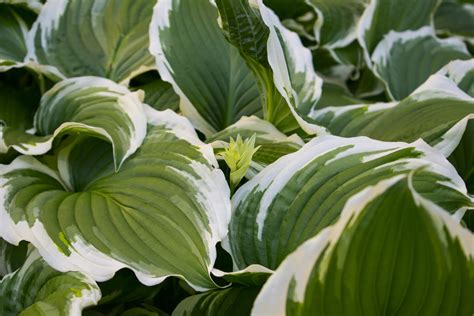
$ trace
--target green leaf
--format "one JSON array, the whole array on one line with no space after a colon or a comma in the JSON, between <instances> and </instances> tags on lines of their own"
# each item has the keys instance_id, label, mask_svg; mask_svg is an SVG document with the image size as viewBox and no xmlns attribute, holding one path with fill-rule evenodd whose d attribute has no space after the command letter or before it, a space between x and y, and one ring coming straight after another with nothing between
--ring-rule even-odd
<instances>
[{"instance_id":1,"label":"green leaf","mask_svg":"<svg viewBox=\"0 0 474 316\"><path fill-rule=\"evenodd\" d=\"M173 312L172 316L208 316L231 315L249 315L254 301L261 287L234 286L229 288L220 290L216 290L192 296L185 299L181 302Z\"/></svg>"},{"instance_id":2,"label":"green leaf","mask_svg":"<svg viewBox=\"0 0 474 316\"><path fill-rule=\"evenodd\" d=\"M46 264L37 251L32 251L28 256L27 260L20 270L6 276L0 283L0 313L3 315L19 315L23 316L48 315L57 315L61 316L76 315L80 315L83 308L96 304L100 298L101 294L99 289L95 282L85 275L78 272L61 273L53 269Z\"/></svg>"},{"instance_id":3,"label":"green leaf","mask_svg":"<svg viewBox=\"0 0 474 316\"><path fill-rule=\"evenodd\" d=\"M419 195L415 189L416 175L393 176L365 189L348 200L337 223L320 232L317 236L309 240L288 256L264 286L253 306L252 315L406 315L469 315L473 309L472 294L474 287L473 234L459 225L446 211Z\"/></svg>"},{"instance_id":4,"label":"green leaf","mask_svg":"<svg viewBox=\"0 0 474 316\"><path fill-rule=\"evenodd\" d=\"M470 3L462 4L455 0L444 0L440 5L436 12L434 19L435 28L440 32L445 33L462 36L468 38L474 37L474 4Z\"/></svg>"},{"instance_id":5,"label":"green leaf","mask_svg":"<svg viewBox=\"0 0 474 316\"><path fill-rule=\"evenodd\" d=\"M218 15L215 6L208 0L160 0L155 7L152 22L150 26L150 50L155 57L160 76L166 81L170 82L181 99L180 108L182 113L191 120L194 126L207 136L221 130L237 121L241 116L258 115L262 112L254 77L237 50L226 41L219 27L217 20Z\"/></svg>"},{"instance_id":6,"label":"green leaf","mask_svg":"<svg viewBox=\"0 0 474 316\"><path fill-rule=\"evenodd\" d=\"M415 31L397 32L392 32L388 33L375 49L372 56L373 68L375 73L384 83L389 96L394 100L400 100L406 97L427 80L429 76L435 73L451 61L457 59L470 59L471 56L463 42L457 39L439 39L435 36L432 27L425 27Z\"/></svg>"},{"instance_id":7,"label":"green leaf","mask_svg":"<svg viewBox=\"0 0 474 316\"><path fill-rule=\"evenodd\" d=\"M312 11L312 7L309 4L307 0L264 0L265 5L272 9L282 20L291 19L295 19L300 17Z\"/></svg>"},{"instance_id":8,"label":"green leaf","mask_svg":"<svg viewBox=\"0 0 474 316\"><path fill-rule=\"evenodd\" d=\"M28 248L28 244L24 241L17 246L10 244L0 238L0 280L6 275L13 272L22 266L25 261Z\"/></svg>"},{"instance_id":9,"label":"green leaf","mask_svg":"<svg viewBox=\"0 0 474 316\"><path fill-rule=\"evenodd\" d=\"M4 206L0 211L0 236L12 243L27 239L36 247L51 266L61 271L77 270L89 275L98 281L108 280L121 268L131 268L141 282L147 285L159 284L168 276L178 276L197 289L208 289L216 286L209 275L216 257L215 245L226 235L230 214L229 188L221 171L216 168L217 164L210 146L200 141L190 123L170 110L160 112L147 108L149 126L146 138L137 152L125 161L118 172L114 171L110 147L107 142L96 139L81 139L60 151L57 157L59 172L54 171L29 156L19 157L9 165L0 165L0 200Z\"/></svg>"},{"instance_id":10,"label":"green leaf","mask_svg":"<svg viewBox=\"0 0 474 316\"><path fill-rule=\"evenodd\" d=\"M43 4L42 5L42 0L0 0L0 4L7 4L9 5L27 9L30 10L35 13L39 13L41 11Z\"/></svg>"},{"instance_id":11,"label":"green leaf","mask_svg":"<svg viewBox=\"0 0 474 316\"><path fill-rule=\"evenodd\" d=\"M314 28L316 40L320 46L331 48L344 47L350 44L356 37L357 32L356 32L358 23L366 6L369 1L367 0L308 0L307 2L314 7L317 13L318 17Z\"/></svg>"},{"instance_id":12,"label":"green leaf","mask_svg":"<svg viewBox=\"0 0 474 316\"><path fill-rule=\"evenodd\" d=\"M116 82L127 82L132 77L152 68L154 60L148 51L148 27L151 20L152 8L156 1L148 0L104 1L85 0L77 1L59 0L46 2L35 23L28 39L28 58L40 64L52 66L57 74L62 77L97 76L108 78Z\"/></svg>"},{"instance_id":13,"label":"green leaf","mask_svg":"<svg viewBox=\"0 0 474 316\"><path fill-rule=\"evenodd\" d=\"M353 138L344 138L333 136L321 136L313 139L297 152L284 156L266 168L237 190L232 199L233 214L229 230L229 243L225 246L232 255L236 267L242 269L251 264L259 264L271 269L276 268L285 257L305 241L336 221L348 199L368 186L398 174L405 174L422 167L425 169L416 174L414 185L418 192L453 213L457 212L460 217L465 209L474 205L472 199L467 196L465 184L457 174L453 166L439 153L428 146L421 140L411 144L382 142L363 137Z\"/></svg>"},{"instance_id":14,"label":"green leaf","mask_svg":"<svg viewBox=\"0 0 474 316\"><path fill-rule=\"evenodd\" d=\"M0 17L1 15L0 24L0 71L6 70L6 68L2 66L5 62L23 62L24 59L27 53L26 44L26 39L28 32L28 25L18 13L10 6L0 3Z\"/></svg>"},{"instance_id":15,"label":"green leaf","mask_svg":"<svg viewBox=\"0 0 474 316\"><path fill-rule=\"evenodd\" d=\"M324 82L322 90L322 94L317 106L318 109L321 109L325 107L336 107L338 106L349 105L366 103L368 102L357 98L350 93L346 87L336 84L328 82Z\"/></svg>"},{"instance_id":16,"label":"green leaf","mask_svg":"<svg viewBox=\"0 0 474 316\"><path fill-rule=\"evenodd\" d=\"M122 164L125 159L135 152L142 142L146 132L146 117L142 108L141 97L140 93L131 93L125 87L118 85L107 79L96 77L79 77L61 81L43 95L34 120L35 135L7 126L0 129L0 151L6 152L10 146L21 153L29 155L42 155L50 150L56 137L66 134L78 133L95 136L106 140L112 143L116 170Z\"/></svg>"},{"instance_id":17,"label":"green leaf","mask_svg":"<svg viewBox=\"0 0 474 316\"><path fill-rule=\"evenodd\" d=\"M167 82L160 80L155 80L146 84L135 87L133 88L141 90L145 92L144 102L152 107L157 110L162 111L168 109L178 112L180 99L178 95L174 91L172 85Z\"/></svg>"},{"instance_id":18,"label":"green leaf","mask_svg":"<svg viewBox=\"0 0 474 316\"><path fill-rule=\"evenodd\" d=\"M438 73L439 74L449 78L457 84L459 88L465 92L469 95L474 98L474 58L469 60L456 60L451 62L442 68Z\"/></svg>"},{"instance_id":19,"label":"green leaf","mask_svg":"<svg viewBox=\"0 0 474 316\"><path fill-rule=\"evenodd\" d=\"M312 116L321 93L322 80L314 71L311 52L303 46L297 34L290 31L283 26L277 16L259 0L255 3L245 0L216 0L219 9L222 27L229 41L238 48L256 77L264 108L264 118L273 124L281 131L285 133L293 133L300 128L308 134L325 134L324 129L312 123Z\"/></svg>"},{"instance_id":20,"label":"green leaf","mask_svg":"<svg viewBox=\"0 0 474 316\"><path fill-rule=\"evenodd\" d=\"M191 296L185 299L177 306L172 315L175 316L186 315L191 316L193 315L198 316L205 315L209 316L216 315L249 315L254 301L262 286L271 275L274 272L259 265L252 265L243 270L227 273L214 269L214 275L219 276L232 283L229 287Z\"/></svg>"},{"instance_id":21,"label":"green leaf","mask_svg":"<svg viewBox=\"0 0 474 316\"><path fill-rule=\"evenodd\" d=\"M344 137L363 136L385 141L400 141L411 142L419 138L423 139L438 150L456 164L458 171L466 181L471 178L471 171L474 166L474 157L470 149L474 135L469 127L474 116L474 99L458 88L454 82L443 76L436 74L431 77L411 95L400 102L382 103L367 105L359 105L336 107L328 107L319 111L316 121L321 125L326 127L333 134Z\"/></svg>"},{"instance_id":22,"label":"green leaf","mask_svg":"<svg viewBox=\"0 0 474 316\"><path fill-rule=\"evenodd\" d=\"M371 60L369 59L377 45L383 38L387 34L391 31L399 32L418 29L424 26L428 26L432 24L432 17L441 0L426 0L422 1L416 0L407 0L403 1L395 0L371 0L369 5L365 10L358 27L358 39L366 54L367 60Z\"/></svg>"}]
</instances>

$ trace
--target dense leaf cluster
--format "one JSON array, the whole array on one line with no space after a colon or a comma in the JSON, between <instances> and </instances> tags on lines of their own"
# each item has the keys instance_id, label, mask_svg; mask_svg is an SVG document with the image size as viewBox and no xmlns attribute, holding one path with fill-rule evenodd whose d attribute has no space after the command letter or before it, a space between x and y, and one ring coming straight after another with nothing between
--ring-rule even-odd
<instances>
[{"instance_id":1,"label":"dense leaf cluster","mask_svg":"<svg viewBox=\"0 0 474 316\"><path fill-rule=\"evenodd\" d=\"M461 0L0 0L0 315L175 315L473 315L474 307L474 4Z\"/></svg>"}]
</instances>

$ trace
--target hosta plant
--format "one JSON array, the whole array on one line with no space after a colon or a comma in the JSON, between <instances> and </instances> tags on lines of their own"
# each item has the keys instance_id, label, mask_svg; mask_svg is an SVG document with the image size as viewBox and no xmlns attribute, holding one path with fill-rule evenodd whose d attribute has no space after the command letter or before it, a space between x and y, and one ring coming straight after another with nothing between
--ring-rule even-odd
<instances>
[{"instance_id":1,"label":"hosta plant","mask_svg":"<svg viewBox=\"0 0 474 316\"><path fill-rule=\"evenodd\" d=\"M459 0L0 0L0 315L257 315L474 315L474 113L474 4Z\"/></svg>"}]
</instances>

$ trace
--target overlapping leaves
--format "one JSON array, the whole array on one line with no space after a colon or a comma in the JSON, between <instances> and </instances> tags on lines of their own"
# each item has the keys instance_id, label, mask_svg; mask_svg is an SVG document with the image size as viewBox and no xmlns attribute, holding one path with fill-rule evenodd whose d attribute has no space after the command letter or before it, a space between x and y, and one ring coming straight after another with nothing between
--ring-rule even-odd
<instances>
[{"instance_id":1,"label":"overlapping leaves","mask_svg":"<svg viewBox=\"0 0 474 316\"><path fill-rule=\"evenodd\" d=\"M412 314L469 315L474 309L470 296L474 290L473 233L474 200L474 78L472 26L473 5L460 0L401 1L397 0L169 0L147 1L0 0L0 238L0 315L80 315L155 315L346 315Z\"/></svg>"}]
</instances>

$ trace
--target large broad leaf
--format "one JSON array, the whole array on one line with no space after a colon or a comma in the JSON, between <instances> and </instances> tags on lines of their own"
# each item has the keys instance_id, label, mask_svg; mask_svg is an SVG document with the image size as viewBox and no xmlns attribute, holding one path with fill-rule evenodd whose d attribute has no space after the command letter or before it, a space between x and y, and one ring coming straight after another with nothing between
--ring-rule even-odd
<instances>
[{"instance_id":1,"label":"large broad leaf","mask_svg":"<svg viewBox=\"0 0 474 316\"><path fill-rule=\"evenodd\" d=\"M317 119L318 123L328 128L333 134L346 137L359 136L363 135L376 139L387 141L402 141L409 142L422 138L437 149L447 157L453 155L457 156L458 166L465 166L457 170L466 181L472 177L471 171L474 166L474 156L472 150L472 143L474 135L471 129L467 128L471 123L474 117L474 99L458 88L454 82L438 74L432 77L409 96L400 102L384 103L369 105L359 105L336 107L328 107L319 111Z\"/></svg>"},{"instance_id":2,"label":"large broad leaf","mask_svg":"<svg viewBox=\"0 0 474 316\"><path fill-rule=\"evenodd\" d=\"M415 31L397 32L389 32L377 46L372 56L373 68L378 77L384 82L387 91L392 100L400 100L406 97L429 78L428 77L453 60L460 59L470 59L471 57L466 47L462 41L457 39L439 39L435 36L432 27L425 27Z\"/></svg>"},{"instance_id":3,"label":"large broad leaf","mask_svg":"<svg viewBox=\"0 0 474 316\"><path fill-rule=\"evenodd\" d=\"M30 33L28 40L28 58L41 64L53 66L58 76L69 77L84 76L88 75L105 77L117 82L126 82L133 76L152 68L154 60L148 51L148 28L151 18L154 0L119 0L105 1L83 0L79 1L61 0L47 1L42 10Z\"/></svg>"},{"instance_id":4,"label":"large broad leaf","mask_svg":"<svg viewBox=\"0 0 474 316\"><path fill-rule=\"evenodd\" d=\"M403 175L390 178L365 189L348 200L337 223L306 242L289 255L264 286L254 304L251 315L469 315L474 307L472 296L474 289L474 237L469 231L462 227L444 210L418 194L414 188L417 181L410 176Z\"/></svg>"},{"instance_id":5,"label":"large broad leaf","mask_svg":"<svg viewBox=\"0 0 474 316\"><path fill-rule=\"evenodd\" d=\"M343 47L348 45L356 38L357 32L357 26L368 0L307 0L308 3L314 6L318 15L315 27L315 38L319 45L331 48Z\"/></svg>"},{"instance_id":6,"label":"large broad leaf","mask_svg":"<svg viewBox=\"0 0 474 316\"><path fill-rule=\"evenodd\" d=\"M6 276L0 283L0 314L7 316L11 315L32 316L38 315L79 316L83 308L96 304L101 296L100 291L96 283L88 277L78 272L61 273L48 266L35 249L29 255L25 263L20 270Z\"/></svg>"},{"instance_id":7,"label":"large broad leaf","mask_svg":"<svg viewBox=\"0 0 474 316\"><path fill-rule=\"evenodd\" d=\"M230 214L229 188L221 171L216 169L216 163L211 147L200 142L189 121L169 110L163 112L147 109L149 125L145 141L136 153L125 161L118 172L114 171L111 145L97 138L80 138L60 151L57 158L59 172L50 169L30 156L19 157L9 165L0 166L0 200L3 207L0 211L0 235L6 240L15 244L24 239L35 245L48 263L60 271L80 270L99 281L110 279L118 269L131 268L142 283L149 285L160 283L168 276L173 275L186 279L194 288L203 289L216 287L209 275L216 257L215 245L226 235Z\"/></svg>"},{"instance_id":8,"label":"large broad leaf","mask_svg":"<svg viewBox=\"0 0 474 316\"><path fill-rule=\"evenodd\" d=\"M17 62L23 62L27 52L26 45L26 39L28 31L28 25L18 13L10 6L0 3L0 17L1 15L0 24L0 71L5 70L4 67Z\"/></svg>"},{"instance_id":9,"label":"large broad leaf","mask_svg":"<svg viewBox=\"0 0 474 316\"><path fill-rule=\"evenodd\" d=\"M432 18L435 11L441 0L426 0L422 1L416 0L407 0L403 1L397 0L371 0L370 4L366 9L359 24L358 35L358 39L366 54L367 61L370 61L370 57L375 48L385 35L391 31L398 31L415 30L424 26L428 26L432 24Z\"/></svg>"},{"instance_id":10,"label":"large broad leaf","mask_svg":"<svg viewBox=\"0 0 474 316\"><path fill-rule=\"evenodd\" d=\"M238 48L257 78L264 108L264 118L272 123L281 131L285 133L291 133L300 128L309 134L325 133L324 129L312 123L311 117L321 94L322 81L314 71L311 52L303 46L297 34L290 31L283 26L275 13L265 6L261 0L254 3L248 0L216 0L219 10L223 29L229 41Z\"/></svg>"},{"instance_id":11,"label":"large broad leaf","mask_svg":"<svg viewBox=\"0 0 474 316\"><path fill-rule=\"evenodd\" d=\"M342 138L334 136L321 136L314 139L297 152L284 156L269 166L237 190L232 200L233 214L229 230L229 244L225 246L230 250L236 266L241 269L251 264L260 264L271 269L276 268L284 258L306 240L314 236L324 228L334 223L338 218L344 205L351 196L368 186L397 174L405 174L414 169L424 167L423 171L417 173L414 182L415 189L428 198L443 206L451 212L459 211L458 216L462 216L465 208L474 204L466 194L466 186L455 170L443 156L421 141L410 144L375 141L365 137L351 138Z\"/></svg>"},{"instance_id":12,"label":"large broad leaf","mask_svg":"<svg viewBox=\"0 0 474 316\"><path fill-rule=\"evenodd\" d=\"M189 118L197 129L208 135L221 130L235 122L241 117L261 113L261 106L255 80L236 48L232 47L225 39L219 27L217 20L218 15L215 6L208 0L159 0L155 8L152 23L150 27L150 49L156 59L157 67L163 79L173 84L174 89L181 97L180 108L183 114Z\"/></svg>"},{"instance_id":13,"label":"large broad leaf","mask_svg":"<svg viewBox=\"0 0 474 316\"><path fill-rule=\"evenodd\" d=\"M463 4L456 0L443 0L435 14L434 21L435 26L438 31L445 33L462 36L468 38L474 37L474 5L472 2Z\"/></svg>"},{"instance_id":14,"label":"large broad leaf","mask_svg":"<svg viewBox=\"0 0 474 316\"><path fill-rule=\"evenodd\" d=\"M115 162L117 169L127 157L134 153L141 143L146 133L146 117L144 113L140 93L130 93L126 88L106 79L97 77L80 77L63 80L42 96L40 104L35 116L34 127L37 135L33 135L13 126L0 127L0 152L5 152L10 146L21 153L31 155L44 154L52 148L54 139L61 135L75 133L87 134L107 140L113 145ZM18 109L26 105L18 104Z\"/></svg>"},{"instance_id":15,"label":"large broad leaf","mask_svg":"<svg viewBox=\"0 0 474 316\"><path fill-rule=\"evenodd\" d=\"M252 175L259 171L282 156L296 151L301 148L304 144L303 140L295 134L289 137L277 130L272 124L257 117L253 116L251 117L243 117L236 123L228 127L222 131L209 137L207 141L211 143L215 149L224 148L226 144L230 142L231 138L236 139L239 135L243 138L251 138L255 133L255 146L261 146L252 157L252 162L248 175Z\"/></svg>"}]
</instances>

